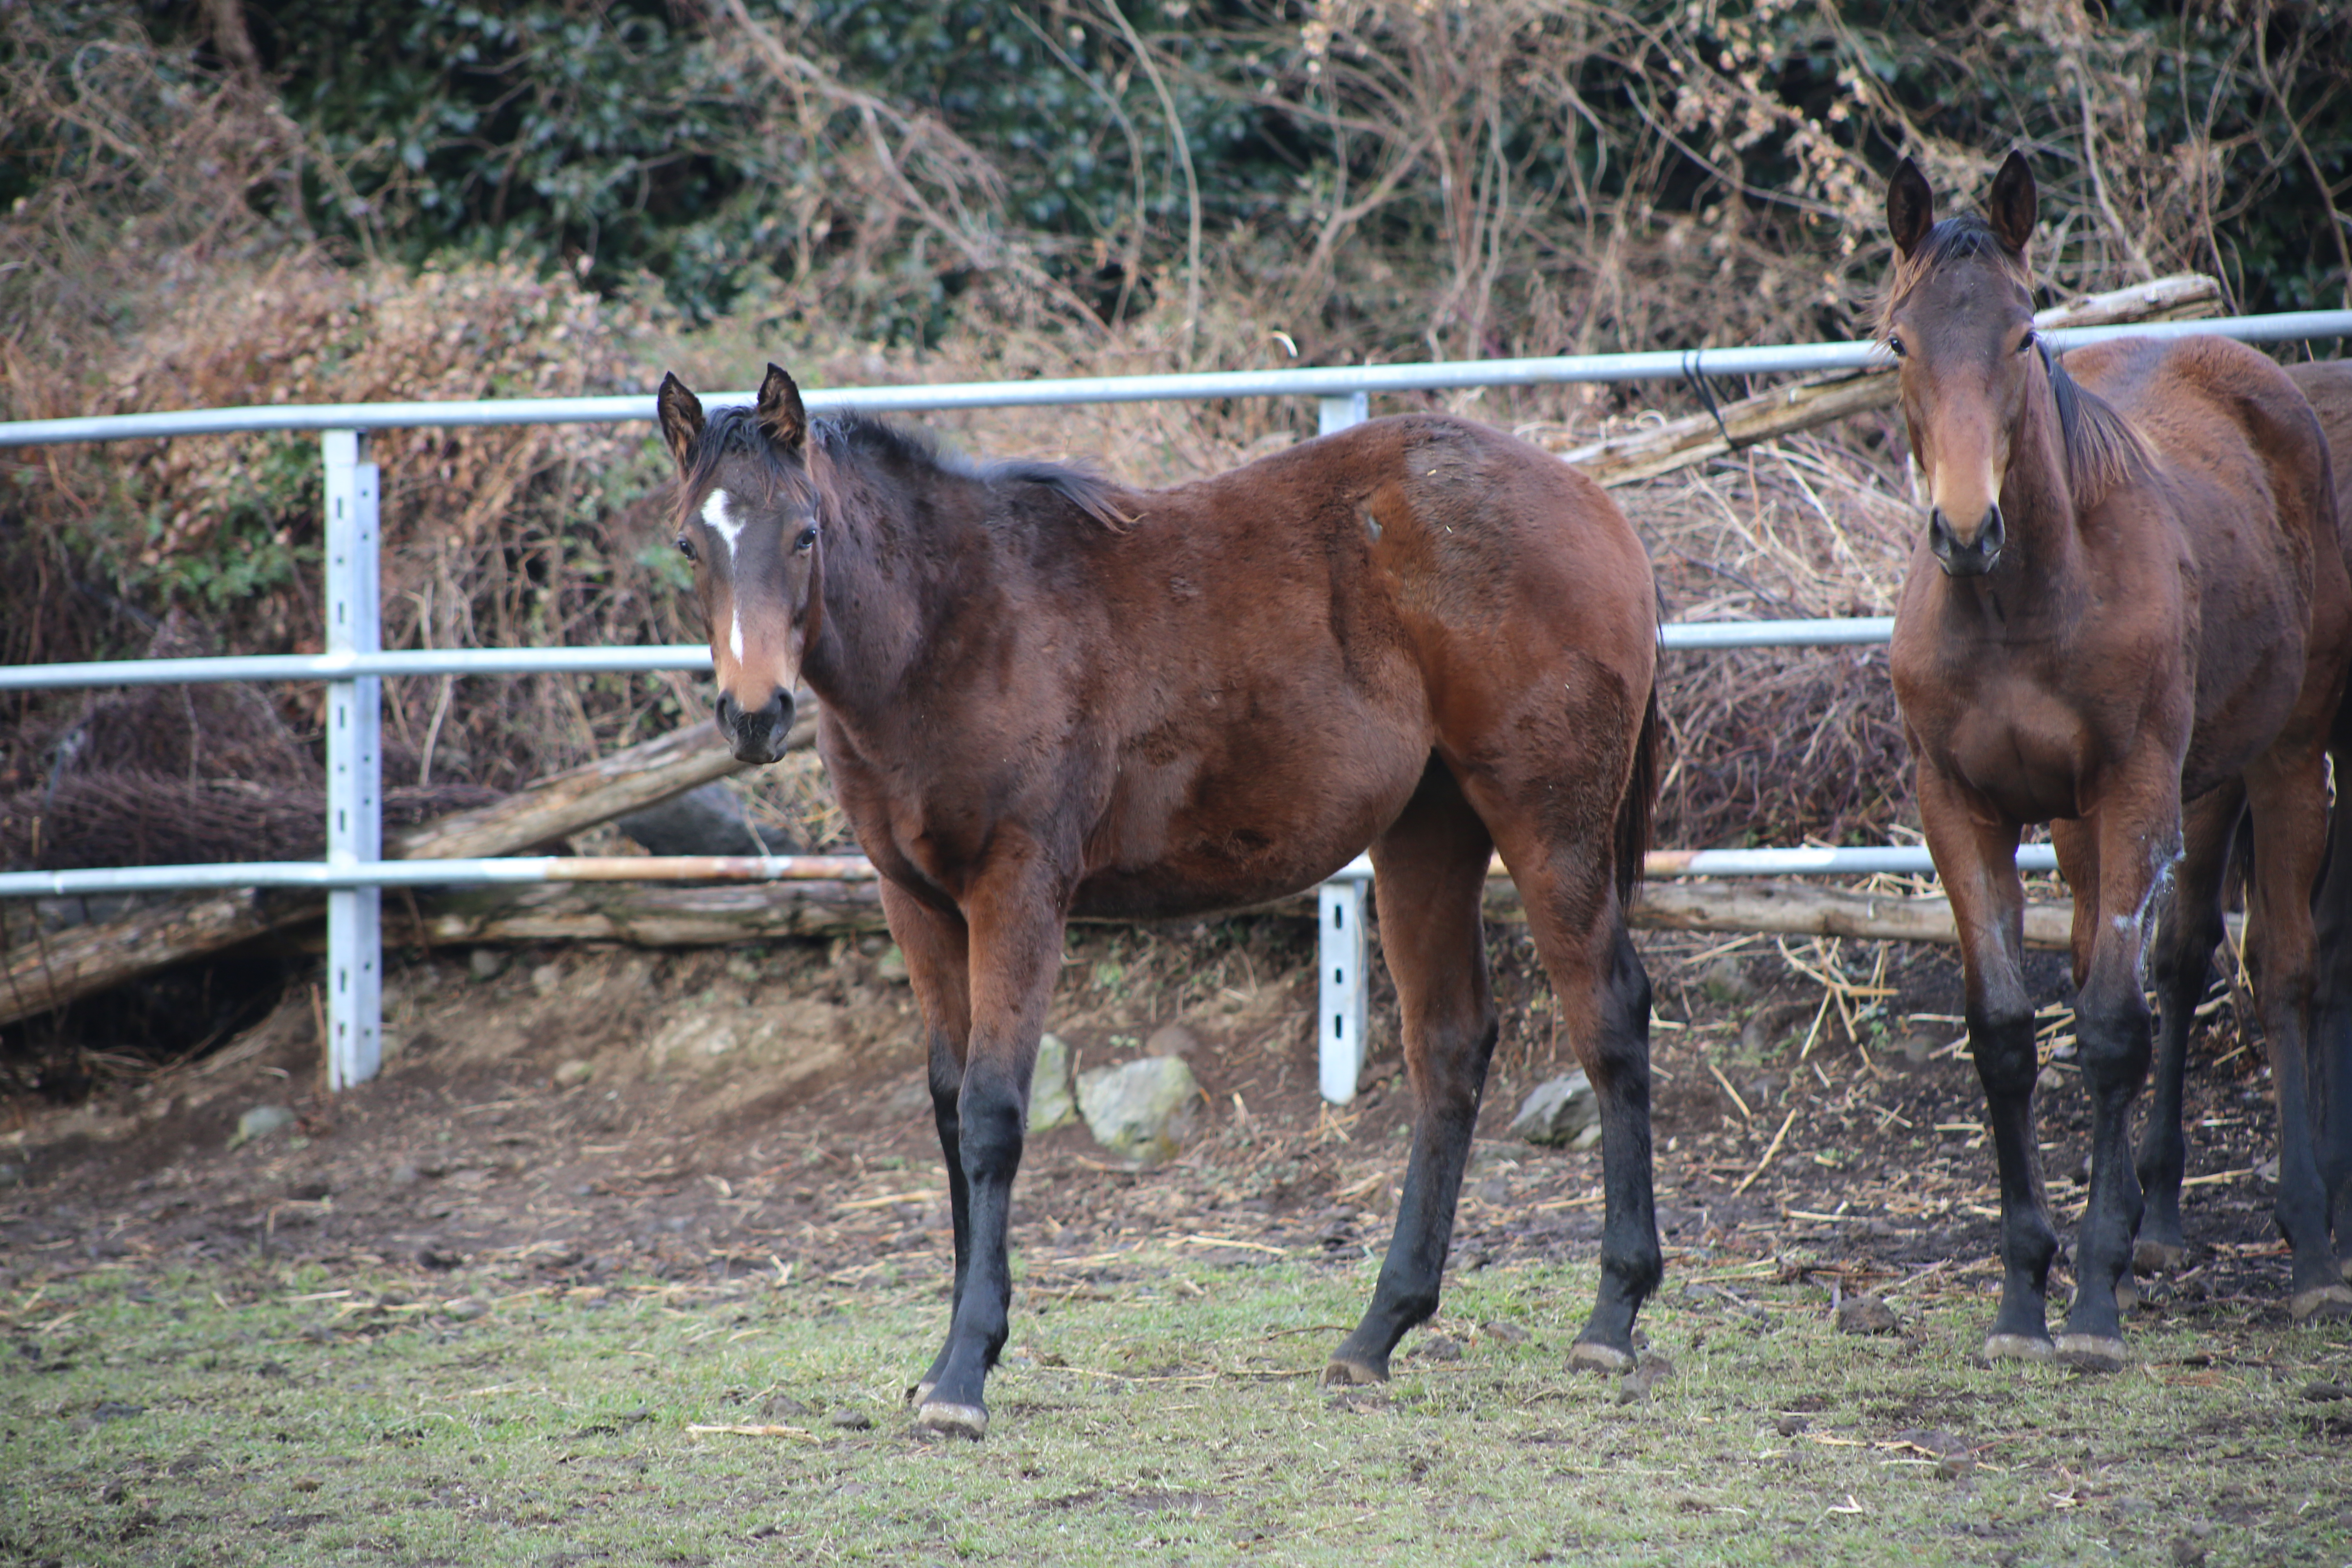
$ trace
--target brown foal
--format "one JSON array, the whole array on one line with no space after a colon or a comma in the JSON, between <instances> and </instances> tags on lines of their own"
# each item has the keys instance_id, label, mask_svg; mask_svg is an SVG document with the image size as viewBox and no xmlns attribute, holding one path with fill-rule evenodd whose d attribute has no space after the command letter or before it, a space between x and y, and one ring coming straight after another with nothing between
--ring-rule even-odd
<instances>
[{"instance_id":1,"label":"brown foal","mask_svg":"<svg viewBox=\"0 0 2352 1568\"><path fill-rule=\"evenodd\" d=\"M2307 1092L2316 958L2312 898L2328 839L2327 755L2352 656L2352 594L2326 444L2308 405L2282 371L2259 352L2219 337L2111 342L2056 358L2034 336L2026 252L2037 209L2032 174L2014 153L1993 181L1985 216L1934 221L1928 184L1907 159L1887 190L1888 220L1898 253L1879 327L1899 366L1902 405L1929 511L1899 604L1890 661L1927 839L1960 928L1969 1043L1986 1094L2000 1181L2003 1289L1987 1354L2122 1364L2118 1285L2126 1285L2144 1200L2127 1145L2129 1110L2148 1071L2151 1020L2141 985L2147 916L2167 877L2178 876L2177 918L2160 945L2161 981L2204 965L2220 933L2221 871L2238 816L2251 810L2254 858L2246 955L2278 1087L2282 1179L2276 1215L2294 1250L2291 1308L2297 1319L2352 1310L2333 1259ZM2046 822L2076 902L2072 938L2080 1062L2093 1110L2091 1188L2075 1252L2076 1297L2055 1342L2046 1328L2046 1277L2058 1244L2047 1211L2031 1105L2039 1063L2021 962L2022 891L2013 859L2023 826ZM2195 994L2173 988L2166 1010L2184 1031Z\"/></svg>"},{"instance_id":2,"label":"brown foal","mask_svg":"<svg viewBox=\"0 0 2352 1568\"><path fill-rule=\"evenodd\" d=\"M844 810L882 877L883 902L929 1030L929 1076L954 1220L954 1300L945 1344L913 1392L919 1426L947 1434L984 1435L983 1381L1007 1338L1007 1222L1037 1046L1072 915L1163 919L1256 903L1310 887L1370 846L1383 953L1398 987L1417 1123L1395 1233L1368 1311L1326 1368L1333 1381L1380 1380L1402 1333L1434 1311L1460 1181L1498 1023L1482 946L1480 905L1490 855L1498 848L1520 890L1569 1037L1602 1106L1605 1218L1600 1296L1570 1361L1605 1369L1631 1363L1634 1315L1663 1268L1652 1207L1646 979L1622 916L1643 858L1654 786L1655 595L1644 550L1603 491L1549 456L1487 426L1427 415L1376 420L1195 483L1146 493L1045 463L965 466L908 434L857 416L811 423L790 376L771 365L754 407L711 413L673 376L659 390L659 422L680 471L677 528L710 626L720 729L746 762L776 758L803 679L819 701L818 743Z\"/></svg>"}]
</instances>

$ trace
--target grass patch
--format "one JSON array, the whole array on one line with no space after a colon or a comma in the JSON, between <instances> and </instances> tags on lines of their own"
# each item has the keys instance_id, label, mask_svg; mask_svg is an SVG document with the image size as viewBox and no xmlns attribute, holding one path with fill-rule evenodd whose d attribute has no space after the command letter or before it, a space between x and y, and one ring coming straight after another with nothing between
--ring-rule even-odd
<instances>
[{"instance_id":1,"label":"grass patch","mask_svg":"<svg viewBox=\"0 0 2352 1568\"><path fill-rule=\"evenodd\" d=\"M1443 1318L1409 1340L1392 1384L1334 1394L1315 1385L1323 1357L1370 1289L1371 1259L1218 1266L1150 1247L1091 1274L1033 1272L1017 1294L1013 1342L990 1391L996 1432L981 1447L912 1438L901 1397L944 1330L944 1291L928 1256L877 1281L761 1280L494 1293L497 1285L321 1270L103 1271L22 1289L0 1304L9 1338L0 1396L0 1562L326 1563L1098 1562L1870 1563L2172 1561L2341 1563L2352 1552L2346 1464L2352 1402L2313 1396L2352 1380L2345 1331L2287 1333L2225 1307L2190 1323L2135 1327L2136 1368L2107 1379L1975 1363L1990 1301L1964 1295L1903 1304L1904 1334L1860 1339L1833 1331L1826 1289L1718 1272L1676 1277L1643 1322L1670 1371L1643 1395L1559 1369L1593 1285L1590 1268L1489 1268L1453 1281Z\"/></svg>"}]
</instances>

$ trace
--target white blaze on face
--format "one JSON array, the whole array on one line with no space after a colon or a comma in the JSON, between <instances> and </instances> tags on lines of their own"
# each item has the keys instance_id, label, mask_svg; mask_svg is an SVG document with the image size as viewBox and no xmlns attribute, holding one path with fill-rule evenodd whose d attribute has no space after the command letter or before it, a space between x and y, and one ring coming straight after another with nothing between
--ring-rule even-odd
<instances>
[{"instance_id":1,"label":"white blaze on face","mask_svg":"<svg viewBox=\"0 0 2352 1568\"><path fill-rule=\"evenodd\" d=\"M701 516L710 530L721 538L729 549L730 560L735 544L743 526L741 522L730 515L731 499L723 489L714 489L707 498L701 510Z\"/></svg>"},{"instance_id":2,"label":"white blaze on face","mask_svg":"<svg viewBox=\"0 0 2352 1568\"><path fill-rule=\"evenodd\" d=\"M730 499L724 489L714 489L708 497L701 510L701 516L711 532L723 542L728 551L730 574L735 545L743 526L740 521L730 515ZM733 615L730 631L730 649L733 658L740 662L744 655L744 644L739 607Z\"/></svg>"}]
</instances>

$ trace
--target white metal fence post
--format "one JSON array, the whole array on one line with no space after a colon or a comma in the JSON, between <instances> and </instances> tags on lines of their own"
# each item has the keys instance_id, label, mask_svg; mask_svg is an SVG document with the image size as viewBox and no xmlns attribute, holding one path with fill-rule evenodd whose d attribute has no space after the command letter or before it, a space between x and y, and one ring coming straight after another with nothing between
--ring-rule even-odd
<instances>
[{"instance_id":1,"label":"white metal fence post","mask_svg":"<svg viewBox=\"0 0 2352 1568\"><path fill-rule=\"evenodd\" d=\"M364 461L363 437L356 430L333 430L322 433L326 515L326 651L330 654L370 655L380 649L379 489L377 465ZM329 891L327 959L329 1088L339 1090L374 1077L381 1061L381 889L374 887L346 887ZM339 869L381 860L381 677L362 676L327 683L327 863Z\"/></svg>"},{"instance_id":2,"label":"white metal fence post","mask_svg":"<svg viewBox=\"0 0 2352 1568\"><path fill-rule=\"evenodd\" d=\"M1318 1082L1321 1094L1328 1102L1345 1104L1355 1097L1364 1059L1369 1015L1368 953L1365 931L1366 882L1357 877L1328 880L1318 889ZM1361 391L1318 397L1318 435L1328 435L1365 420L1369 416L1368 395Z\"/></svg>"},{"instance_id":3,"label":"white metal fence post","mask_svg":"<svg viewBox=\"0 0 2352 1568\"><path fill-rule=\"evenodd\" d=\"M1366 420L1369 416L1368 393L1358 391L1339 395L1318 397L1318 435L1328 435Z\"/></svg>"},{"instance_id":4,"label":"white metal fence post","mask_svg":"<svg viewBox=\"0 0 2352 1568\"><path fill-rule=\"evenodd\" d=\"M1323 1098L1335 1104L1349 1103L1357 1093L1364 1058L1364 1046L1368 1019L1367 945L1364 919L1367 883L1356 878L1340 878L1325 882L1318 888L1318 1086Z\"/></svg>"}]
</instances>

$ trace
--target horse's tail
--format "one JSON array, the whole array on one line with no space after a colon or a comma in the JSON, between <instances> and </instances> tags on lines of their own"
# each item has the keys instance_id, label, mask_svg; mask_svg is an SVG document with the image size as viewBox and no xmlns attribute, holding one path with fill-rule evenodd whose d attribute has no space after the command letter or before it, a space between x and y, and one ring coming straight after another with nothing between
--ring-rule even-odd
<instances>
[{"instance_id":1,"label":"horse's tail","mask_svg":"<svg viewBox=\"0 0 2352 1568\"><path fill-rule=\"evenodd\" d=\"M1616 884L1621 907L1629 909L1643 876L1645 858L1650 846L1658 781L1662 723L1654 679L1636 740L1631 773L1619 812L1616 833Z\"/></svg>"}]
</instances>

